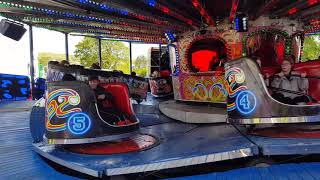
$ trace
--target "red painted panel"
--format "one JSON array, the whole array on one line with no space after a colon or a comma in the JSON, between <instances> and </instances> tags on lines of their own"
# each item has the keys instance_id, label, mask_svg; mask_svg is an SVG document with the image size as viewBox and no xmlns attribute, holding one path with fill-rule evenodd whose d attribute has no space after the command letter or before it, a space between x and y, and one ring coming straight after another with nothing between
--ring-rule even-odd
<instances>
[{"instance_id":1,"label":"red painted panel","mask_svg":"<svg viewBox=\"0 0 320 180\"><path fill-rule=\"evenodd\" d=\"M213 57L217 56L217 53L215 51L209 50L200 50L193 53L192 54L192 63L194 67L198 68L200 72L205 72L209 70L211 62L213 59Z\"/></svg>"}]
</instances>

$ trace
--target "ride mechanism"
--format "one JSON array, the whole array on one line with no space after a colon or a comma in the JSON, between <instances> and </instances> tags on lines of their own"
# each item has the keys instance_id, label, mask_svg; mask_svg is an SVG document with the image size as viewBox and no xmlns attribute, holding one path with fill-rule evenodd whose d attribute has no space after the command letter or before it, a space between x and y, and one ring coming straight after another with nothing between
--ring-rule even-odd
<instances>
[{"instance_id":1,"label":"ride mechanism","mask_svg":"<svg viewBox=\"0 0 320 180\"><path fill-rule=\"evenodd\" d=\"M161 133L151 126L149 128L139 127L140 122L133 109L130 98L146 99L148 83L145 79L116 73L86 69L79 66L66 67L49 63L46 97L36 103L31 114L30 125L34 148L41 155L69 168L98 177L174 168L244 157L271 155L266 151L259 152L257 148L264 149L257 143L248 142L252 135L272 138L319 138L318 129L309 128L320 121L320 108L319 104L299 105L290 105L279 102L271 97L263 79L263 73L275 73L283 59L292 56L296 64L295 71L306 72L311 76L320 76L319 71L320 66L319 61L300 63L304 35L319 33L319 1L266 1L262 0L252 3L237 1L202 1L194 0L188 5L174 3L170 1L105 2L85 1L50 1L43 3L39 1L18 1L0 0L1 15L19 22L67 33L79 33L92 36L152 43L166 43L166 37L169 41L168 54L170 61L169 73L164 71L161 79L150 79L152 94L156 96L164 91L164 95L170 94L173 89L174 98L180 105L185 102L218 104L228 118L218 120L225 123L222 129L220 124L204 126L202 133L222 133L215 136L205 136L213 142L218 142L214 148L202 142L203 136L184 136L191 138L190 151L185 149L178 155L168 153L169 148L183 140L172 135L172 141L160 141L157 136L162 136L169 130L166 126ZM114 106L125 115L117 121L107 118L116 114L100 111L93 90L87 85L89 75L98 75L101 82L100 86L114 97ZM320 101L318 87L320 83L317 78L310 79L309 95ZM219 137L229 137L233 151L220 150L217 144L222 143L225 149L225 139L219 139ZM184 113L196 118L188 123L193 123L210 113L203 111L195 115L184 111ZM72 74L77 81L62 81L63 74ZM173 109L169 112L162 108L160 103L160 110L169 117L180 109ZM259 55L262 65L261 69L250 57ZM262 124L274 125L270 128L258 128ZM200 147L206 148L203 152L191 152ZM310 151L303 153L319 153L319 150ZM235 145L238 138L244 143ZM195 109L200 106L194 104L189 106ZM186 124L177 124L187 130ZM230 11L230 17L225 17L226 12ZM133 155L140 158L132 160ZM123 164L131 159L132 163ZM240 136L239 129L244 130ZM280 124L287 124L285 128ZM248 124L251 128L245 129ZM182 154L188 156L182 158ZM223 129L227 132L218 131Z\"/></svg>"}]
</instances>

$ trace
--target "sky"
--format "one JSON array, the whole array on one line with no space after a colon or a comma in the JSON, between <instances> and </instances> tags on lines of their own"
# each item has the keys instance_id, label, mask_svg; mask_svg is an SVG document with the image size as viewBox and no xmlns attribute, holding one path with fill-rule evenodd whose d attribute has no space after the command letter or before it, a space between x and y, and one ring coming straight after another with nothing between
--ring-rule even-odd
<instances>
[{"instance_id":1,"label":"sky","mask_svg":"<svg viewBox=\"0 0 320 180\"><path fill-rule=\"evenodd\" d=\"M30 61L29 38L29 30L24 35L20 41L16 41L4 36L0 33L0 63L1 61L0 69L0 73L12 74L25 75L29 75L29 70L28 65ZM37 64L37 56L39 52L47 52L65 54L65 35L59 32L51 31L46 29L38 28L33 28L34 47L34 51L35 65ZM157 47L160 45L154 44L150 44L132 43L132 55L134 60L138 55L143 55L147 56L147 53L150 47ZM74 47L84 38L79 36L69 36L69 54L72 55L76 48ZM30 28L25 25L26 30ZM4 18L0 18L0 20Z\"/></svg>"}]
</instances>

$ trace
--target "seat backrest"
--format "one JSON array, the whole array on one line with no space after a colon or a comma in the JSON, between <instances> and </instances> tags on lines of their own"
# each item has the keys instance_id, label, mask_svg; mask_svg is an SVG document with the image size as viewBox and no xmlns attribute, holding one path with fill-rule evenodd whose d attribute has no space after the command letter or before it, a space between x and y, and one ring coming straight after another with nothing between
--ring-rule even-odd
<instances>
[{"instance_id":1,"label":"seat backrest","mask_svg":"<svg viewBox=\"0 0 320 180\"><path fill-rule=\"evenodd\" d=\"M316 76L320 77L320 61L310 61L308 62L302 63L298 63L294 65L294 69L293 70L298 72L301 73L306 72L308 76ZM320 101L320 93L318 93L320 89L320 79L313 78L309 78L309 83L308 94L313 98L318 101ZM281 71L280 67L263 67L262 70L262 74L266 74L273 75Z\"/></svg>"},{"instance_id":2,"label":"seat backrest","mask_svg":"<svg viewBox=\"0 0 320 180\"><path fill-rule=\"evenodd\" d=\"M164 70L160 71L160 76L163 77L169 77L170 75L170 71L168 70Z\"/></svg>"},{"instance_id":3,"label":"seat backrest","mask_svg":"<svg viewBox=\"0 0 320 180\"><path fill-rule=\"evenodd\" d=\"M306 72L307 74L307 76L315 76L320 77L320 61L310 61L308 62L295 64L294 69L296 71L302 73L302 72ZM318 101L320 101L320 92L319 94L320 87L320 79L313 78L309 78L309 87L308 92L310 96Z\"/></svg>"},{"instance_id":4,"label":"seat backrest","mask_svg":"<svg viewBox=\"0 0 320 180\"><path fill-rule=\"evenodd\" d=\"M281 67L262 67L261 69L261 73L265 75L266 74L272 75L270 76L277 74L275 73L279 73L281 69L279 68Z\"/></svg>"},{"instance_id":5,"label":"seat backrest","mask_svg":"<svg viewBox=\"0 0 320 180\"><path fill-rule=\"evenodd\" d=\"M108 92L111 93L114 99L113 100L114 105L122 112L127 114L129 116L134 114L132 109L131 106L128 88L126 84L124 83L110 83L106 84L103 83L98 85L102 87Z\"/></svg>"}]
</instances>

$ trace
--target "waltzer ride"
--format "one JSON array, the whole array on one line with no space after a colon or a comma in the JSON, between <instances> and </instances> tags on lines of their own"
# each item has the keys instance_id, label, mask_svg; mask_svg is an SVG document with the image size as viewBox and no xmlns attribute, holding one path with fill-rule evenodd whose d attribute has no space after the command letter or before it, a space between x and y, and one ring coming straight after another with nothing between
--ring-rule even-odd
<instances>
[{"instance_id":1,"label":"waltzer ride","mask_svg":"<svg viewBox=\"0 0 320 180\"><path fill-rule=\"evenodd\" d=\"M98 177L139 173L184 167L242 158L253 160L281 155L304 155L320 153L320 142L318 124L320 120L319 70L320 66L319 61L301 62L304 38L319 33L319 1L259 0L252 2L234 0L226 1L215 0L169 1L140 0L135 2L113 1L57 1L53 0L39 1L18 1L0 0L0 8L3 16L28 24L68 33L75 33L106 38L164 44L168 44L168 54L171 67L159 72L161 79L150 79L151 93L155 96L169 95L172 86L175 100L160 102L159 107L160 111L171 119L167 118L160 114L151 114L143 104L134 107L140 107L139 116L131 104L131 98L145 99L148 85L146 79L97 70L91 70L76 66L63 67L53 64L49 65L46 92L46 97L35 104L31 116L30 125L34 149L40 155L61 165L86 174ZM309 79L308 97L313 101L307 104L293 105L285 104L274 99L264 79L266 74L274 75L280 71L279 67L282 61L288 58L295 60L294 70L301 73L306 72ZM90 75L97 75L105 91L111 93L116 100L112 104L126 116L117 122L109 121L97 107L97 101L87 81ZM72 74L76 79L72 81L62 81L63 74ZM256 62L256 57L260 57L261 67ZM278 88L273 91L284 91Z\"/></svg>"}]
</instances>

